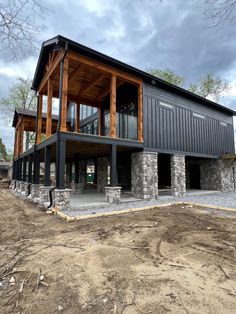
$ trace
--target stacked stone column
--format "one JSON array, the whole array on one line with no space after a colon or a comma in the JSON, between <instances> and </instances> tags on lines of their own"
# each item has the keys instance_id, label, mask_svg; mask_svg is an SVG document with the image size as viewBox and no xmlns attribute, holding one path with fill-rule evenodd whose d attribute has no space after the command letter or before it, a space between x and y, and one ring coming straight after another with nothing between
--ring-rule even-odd
<instances>
[{"instance_id":1,"label":"stacked stone column","mask_svg":"<svg viewBox=\"0 0 236 314\"><path fill-rule=\"evenodd\" d=\"M156 199L158 196L158 154L149 152L145 152L141 151L143 152L138 152L132 153L131 158L131 179L132 191L134 195L138 198L147 200Z\"/></svg>"},{"instance_id":2,"label":"stacked stone column","mask_svg":"<svg viewBox=\"0 0 236 314\"><path fill-rule=\"evenodd\" d=\"M109 161L107 157L97 158L97 191L100 192L104 192L104 188L108 185L108 167Z\"/></svg>"},{"instance_id":3,"label":"stacked stone column","mask_svg":"<svg viewBox=\"0 0 236 314\"><path fill-rule=\"evenodd\" d=\"M172 155L171 158L171 191L173 196L177 197L181 197L185 196L186 192L186 177L185 160L185 156L183 155Z\"/></svg>"}]
</instances>

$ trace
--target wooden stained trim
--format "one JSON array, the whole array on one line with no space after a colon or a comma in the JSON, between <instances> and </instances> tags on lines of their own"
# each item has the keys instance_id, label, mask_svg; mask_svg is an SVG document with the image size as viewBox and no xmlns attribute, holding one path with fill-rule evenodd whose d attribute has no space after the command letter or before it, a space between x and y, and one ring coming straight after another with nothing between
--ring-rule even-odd
<instances>
[{"instance_id":1,"label":"wooden stained trim","mask_svg":"<svg viewBox=\"0 0 236 314\"><path fill-rule=\"evenodd\" d=\"M53 89L53 82L51 78L50 77L48 81L47 94L47 112L46 129L46 136L47 138L51 136L52 132L52 107Z\"/></svg>"},{"instance_id":2,"label":"wooden stained trim","mask_svg":"<svg viewBox=\"0 0 236 314\"><path fill-rule=\"evenodd\" d=\"M67 122L66 124L67 116L67 110L68 92L68 75L69 63L69 59L67 56L64 60L63 75L62 94L62 99L61 106L62 104L61 112L61 116L60 131L67 131Z\"/></svg>"},{"instance_id":3,"label":"wooden stained trim","mask_svg":"<svg viewBox=\"0 0 236 314\"><path fill-rule=\"evenodd\" d=\"M90 83L86 86L85 87L80 93L80 97L81 96L87 92L88 90L92 88L97 84L102 81L105 77L105 76L106 75L102 74L98 76L97 79L96 79L92 82Z\"/></svg>"},{"instance_id":4,"label":"wooden stained trim","mask_svg":"<svg viewBox=\"0 0 236 314\"><path fill-rule=\"evenodd\" d=\"M91 98L84 97L68 94L68 100L78 103L88 105L92 107L96 108L100 106L101 106L101 101L96 101L93 99L89 99Z\"/></svg>"},{"instance_id":5,"label":"wooden stained trim","mask_svg":"<svg viewBox=\"0 0 236 314\"><path fill-rule=\"evenodd\" d=\"M36 144L39 144L41 142L42 132L42 110L43 100L43 96L44 95L40 94L38 96L38 109L37 113L38 111L37 120L37 127L36 140Z\"/></svg>"},{"instance_id":6,"label":"wooden stained trim","mask_svg":"<svg viewBox=\"0 0 236 314\"><path fill-rule=\"evenodd\" d=\"M96 98L96 100L100 101L110 93L110 86L108 86L108 87L101 91ZM116 85L116 89L125 83L124 81L119 81L121 82L117 82Z\"/></svg>"},{"instance_id":7,"label":"wooden stained trim","mask_svg":"<svg viewBox=\"0 0 236 314\"><path fill-rule=\"evenodd\" d=\"M110 84L110 137L116 137L116 75L112 74Z\"/></svg>"},{"instance_id":8,"label":"wooden stained trim","mask_svg":"<svg viewBox=\"0 0 236 314\"><path fill-rule=\"evenodd\" d=\"M79 70L81 67L80 63L79 65L76 66L69 75L68 78L68 84L70 84L78 74Z\"/></svg>"},{"instance_id":9,"label":"wooden stained trim","mask_svg":"<svg viewBox=\"0 0 236 314\"><path fill-rule=\"evenodd\" d=\"M70 51L68 53L69 58L70 58L76 61L81 64L84 64L93 68L103 73L107 73L116 75L118 77L125 79L125 80L137 85L138 85L143 82L142 81L142 80L137 77L117 69L110 66L102 63L83 56L77 53Z\"/></svg>"},{"instance_id":10,"label":"wooden stained trim","mask_svg":"<svg viewBox=\"0 0 236 314\"><path fill-rule=\"evenodd\" d=\"M102 112L101 108L98 108L98 135L101 136L102 134Z\"/></svg>"},{"instance_id":11,"label":"wooden stained trim","mask_svg":"<svg viewBox=\"0 0 236 314\"><path fill-rule=\"evenodd\" d=\"M57 56L48 70L48 71L44 77L43 78L39 86L38 91L41 92L46 83L55 70L59 64L64 54L64 50L63 50L59 52Z\"/></svg>"},{"instance_id":12,"label":"wooden stained trim","mask_svg":"<svg viewBox=\"0 0 236 314\"><path fill-rule=\"evenodd\" d=\"M143 93L142 84L139 84L138 89L138 140L142 142L143 142Z\"/></svg>"},{"instance_id":13,"label":"wooden stained trim","mask_svg":"<svg viewBox=\"0 0 236 314\"><path fill-rule=\"evenodd\" d=\"M80 103L77 103L76 106L76 132L79 133L80 131Z\"/></svg>"},{"instance_id":14,"label":"wooden stained trim","mask_svg":"<svg viewBox=\"0 0 236 314\"><path fill-rule=\"evenodd\" d=\"M23 153L24 136L24 121L23 118L20 126L20 133L19 138L20 136L19 145L19 155Z\"/></svg>"},{"instance_id":15,"label":"wooden stained trim","mask_svg":"<svg viewBox=\"0 0 236 314\"><path fill-rule=\"evenodd\" d=\"M16 158L17 146L17 130L15 129L14 143L14 160Z\"/></svg>"}]
</instances>

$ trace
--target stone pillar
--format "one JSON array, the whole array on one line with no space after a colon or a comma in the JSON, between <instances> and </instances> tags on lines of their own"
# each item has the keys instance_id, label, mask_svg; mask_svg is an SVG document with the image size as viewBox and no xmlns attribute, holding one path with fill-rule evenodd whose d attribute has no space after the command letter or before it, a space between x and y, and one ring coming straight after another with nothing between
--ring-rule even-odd
<instances>
[{"instance_id":1,"label":"stone pillar","mask_svg":"<svg viewBox=\"0 0 236 314\"><path fill-rule=\"evenodd\" d=\"M19 191L20 195L23 195L25 191L25 182L24 181L20 181Z\"/></svg>"},{"instance_id":2,"label":"stone pillar","mask_svg":"<svg viewBox=\"0 0 236 314\"><path fill-rule=\"evenodd\" d=\"M230 160L212 159L207 159L203 161L202 162L200 166L201 189L210 190L216 190L224 192L230 192L234 191L234 169L233 169L236 165L236 161L229 163Z\"/></svg>"},{"instance_id":3,"label":"stone pillar","mask_svg":"<svg viewBox=\"0 0 236 314\"><path fill-rule=\"evenodd\" d=\"M84 189L86 181L86 162L84 161L79 161L79 182L77 183L81 183L82 189Z\"/></svg>"},{"instance_id":4,"label":"stone pillar","mask_svg":"<svg viewBox=\"0 0 236 314\"><path fill-rule=\"evenodd\" d=\"M53 207L57 210L70 210L70 196L71 190L69 189L55 189L53 192Z\"/></svg>"},{"instance_id":5,"label":"stone pillar","mask_svg":"<svg viewBox=\"0 0 236 314\"><path fill-rule=\"evenodd\" d=\"M108 167L109 161L107 157L97 158L97 191L99 192L103 192L105 187L107 186L108 182Z\"/></svg>"},{"instance_id":6,"label":"stone pillar","mask_svg":"<svg viewBox=\"0 0 236 314\"><path fill-rule=\"evenodd\" d=\"M39 204L43 206L43 207L47 207L49 205L50 201L49 192L52 188L51 186L40 186L39 189Z\"/></svg>"},{"instance_id":7,"label":"stone pillar","mask_svg":"<svg viewBox=\"0 0 236 314\"><path fill-rule=\"evenodd\" d=\"M31 184L30 189L30 196L29 194L28 199L35 203L38 203L40 198L39 197L39 189L41 185L39 184Z\"/></svg>"},{"instance_id":8,"label":"stone pillar","mask_svg":"<svg viewBox=\"0 0 236 314\"><path fill-rule=\"evenodd\" d=\"M178 197L180 196L181 197L185 196L186 192L186 177L185 160L185 156L183 155L172 155L171 158L171 187L172 195Z\"/></svg>"},{"instance_id":9,"label":"stone pillar","mask_svg":"<svg viewBox=\"0 0 236 314\"><path fill-rule=\"evenodd\" d=\"M115 203L119 203L120 201L121 193L121 189L123 188L119 187L106 187L104 188L105 190L105 196L106 202L108 202L110 204Z\"/></svg>"},{"instance_id":10,"label":"stone pillar","mask_svg":"<svg viewBox=\"0 0 236 314\"><path fill-rule=\"evenodd\" d=\"M147 200L154 199L158 198L158 154L149 152L145 152L141 151L143 152L138 152L132 153L131 158L131 179L132 191L135 197Z\"/></svg>"}]
</instances>

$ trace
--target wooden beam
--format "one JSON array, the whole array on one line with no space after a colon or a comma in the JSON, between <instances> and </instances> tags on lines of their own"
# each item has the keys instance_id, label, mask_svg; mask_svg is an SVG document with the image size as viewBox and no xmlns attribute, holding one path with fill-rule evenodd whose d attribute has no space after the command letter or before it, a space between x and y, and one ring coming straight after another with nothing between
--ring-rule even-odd
<instances>
[{"instance_id":1,"label":"wooden beam","mask_svg":"<svg viewBox=\"0 0 236 314\"><path fill-rule=\"evenodd\" d=\"M78 73L78 72L81 67L80 63L79 65L76 66L69 75L68 78L68 85L71 83Z\"/></svg>"},{"instance_id":2,"label":"wooden beam","mask_svg":"<svg viewBox=\"0 0 236 314\"><path fill-rule=\"evenodd\" d=\"M110 84L110 137L116 137L116 75L112 74Z\"/></svg>"},{"instance_id":3,"label":"wooden beam","mask_svg":"<svg viewBox=\"0 0 236 314\"><path fill-rule=\"evenodd\" d=\"M46 132L46 138L50 137L52 133L52 106L53 88L53 82L51 78L50 77L48 81L47 94L47 109Z\"/></svg>"},{"instance_id":4,"label":"wooden beam","mask_svg":"<svg viewBox=\"0 0 236 314\"><path fill-rule=\"evenodd\" d=\"M142 79L112 67L102 63L83 56L77 53L70 51L68 53L69 58L78 62L79 63L84 64L93 68L94 69L103 73L108 73L118 76L116 77L120 77L134 84L139 85L142 81Z\"/></svg>"},{"instance_id":5,"label":"wooden beam","mask_svg":"<svg viewBox=\"0 0 236 314\"><path fill-rule=\"evenodd\" d=\"M107 87L99 93L97 97L96 96L96 101L100 101L110 93L110 86ZM126 82L123 81L121 81L117 83L116 88L120 87L122 85Z\"/></svg>"},{"instance_id":6,"label":"wooden beam","mask_svg":"<svg viewBox=\"0 0 236 314\"><path fill-rule=\"evenodd\" d=\"M79 133L80 131L80 103L77 103L76 106L76 132Z\"/></svg>"},{"instance_id":7,"label":"wooden beam","mask_svg":"<svg viewBox=\"0 0 236 314\"><path fill-rule=\"evenodd\" d=\"M37 125L36 142L36 144L39 144L41 142L42 132L42 110L43 100L43 96L44 95L40 94L38 96L38 109L37 113L38 111L37 123L36 121Z\"/></svg>"},{"instance_id":8,"label":"wooden beam","mask_svg":"<svg viewBox=\"0 0 236 314\"><path fill-rule=\"evenodd\" d=\"M101 106L101 102L90 98L73 95L69 94L68 96L68 100L71 101L82 104L88 105L92 107L97 108L100 106Z\"/></svg>"},{"instance_id":9,"label":"wooden beam","mask_svg":"<svg viewBox=\"0 0 236 314\"><path fill-rule=\"evenodd\" d=\"M87 92L88 90L92 88L97 84L102 81L105 77L105 76L106 75L102 74L98 76L97 79L92 82L88 83L86 87L84 87L84 89L80 92L80 96L81 96Z\"/></svg>"},{"instance_id":10,"label":"wooden beam","mask_svg":"<svg viewBox=\"0 0 236 314\"><path fill-rule=\"evenodd\" d=\"M64 50L61 50L58 54L51 66L50 68L43 78L39 86L38 91L41 92L46 83L55 70L58 65L59 65L60 61L62 58L64 54Z\"/></svg>"},{"instance_id":11,"label":"wooden beam","mask_svg":"<svg viewBox=\"0 0 236 314\"><path fill-rule=\"evenodd\" d=\"M143 142L143 96L142 85L141 83L138 87L138 140L142 142Z\"/></svg>"},{"instance_id":12,"label":"wooden beam","mask_svg":"<svg viewBox=\"0 0 236 314\"><path fill-rule=\"evenodd\" d=\"M19 151L18 155L22 154L23 152L24 136L24 120L22 119L21 125L19 127Z\"/></svg>"},{"instance_id":13,"label":"wooden beam","mask_svg":"<svg viewBox=\"0 0 236 314\"><path fill-rule=\"evenodd\" d=\"M63 76L62 93L62 101L61 116L60 131L67 131L67 122L66 124L67 116L67 110L68 92L68 75L69 63L69 59L67 56L64 60Z\"/></svg>"}]
</instances>

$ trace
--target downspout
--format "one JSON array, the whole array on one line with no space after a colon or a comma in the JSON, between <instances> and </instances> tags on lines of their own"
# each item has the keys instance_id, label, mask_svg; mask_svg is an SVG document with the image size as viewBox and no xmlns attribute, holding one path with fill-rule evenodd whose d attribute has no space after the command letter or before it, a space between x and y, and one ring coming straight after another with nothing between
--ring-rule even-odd
<instances>
[{"instance_id":1,"label":"downspout","mask_svg":"<svg viewBox=\"0 0 236 314\"><path fill-rule=\"evenodd\" d=\"M62 93L63 83L64 65L64 60L68 51L68 43L66 40L65 45L65 49L64 54L60 62L60 72L59 89L59 111L57 127L57 132L60 132L61 120L61 116L62 98ZM57 184L56 186L51 189L50 189L49 193L49 197L50 203L48 207L46 208L50 208L53 204L52 193L57 187Z\"/></svg>"}]
</instances>

